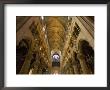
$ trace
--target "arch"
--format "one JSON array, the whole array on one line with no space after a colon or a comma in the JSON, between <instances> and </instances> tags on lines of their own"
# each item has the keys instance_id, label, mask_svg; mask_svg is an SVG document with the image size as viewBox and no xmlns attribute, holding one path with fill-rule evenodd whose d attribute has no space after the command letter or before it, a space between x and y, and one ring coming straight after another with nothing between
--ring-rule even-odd
<instances>
[{"instance_id":1,"label":"arch","mask_svg":"<svg viewBox=\"0 0 110 90\"><path fill-rule=\"evenodd\" d=\"M82 54L86 55L88 54L94 56L94 51L92 47L90 45L88 41L84 40L79 40L78 47L80 51L80 53L84 53Z\"/></svg>"},{"instance_id":2,"label":"arch","mask_svg":"<svg viewBox=\"0 0 110 90\"><path fill-rule=\"evenodd\" d=\"M25 60L25 58L29 51L30 47L30 41L27 39L22 39L16 47L16 73L18 74L20 71Z\"/></svg>"},{"instance_id":3,"label":"arch","mask_svg":"<svg viewBox=\"0 0 110 90\"><path fill-rule=\"evenodd\" d=\"M58 66L59 68L60 64L60 56L56 51L52 56L52 66L55 67L53 66Z\"/></svg>"},{"instance_id":4,"label":"arch","mask_svg":"<svg viewBox=\"0 0 110 90\"><path fill-rule=\"evenodd\" d=\"M59 61L60 60L60 56L56 51L52 56L53 61Z\"/></svg>"},{"instance_id":5,"label":"arch","mask_svg":"<svg viewBox=\"0 0 110 90\"><path fill-rule=\"evenodd\" d=\"M93 49L90 45L88 41L84 40L79 40L78 46L79 52L80 53L84 55L85 57L86 62L88 67L91 69L92 73L94 73L94 50Z\"/></svg>"}]
</instances>

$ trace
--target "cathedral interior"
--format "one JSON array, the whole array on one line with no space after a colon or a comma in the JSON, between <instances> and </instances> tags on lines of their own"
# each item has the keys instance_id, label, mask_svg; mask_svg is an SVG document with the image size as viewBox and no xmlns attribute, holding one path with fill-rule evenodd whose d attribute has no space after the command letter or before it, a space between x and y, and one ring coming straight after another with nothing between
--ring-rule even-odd
<instances>
[{"instance_id":1,"label":"cathedral interior","mask_svg":"<svg viewBox=\"0 0 110 90\"><path fill-rule=\"evenodd\" d=\"M72 75L79 74L94 74L94 16L16 16L16 74L64 74L74 74Z\"/></svg>"}]
</instances>

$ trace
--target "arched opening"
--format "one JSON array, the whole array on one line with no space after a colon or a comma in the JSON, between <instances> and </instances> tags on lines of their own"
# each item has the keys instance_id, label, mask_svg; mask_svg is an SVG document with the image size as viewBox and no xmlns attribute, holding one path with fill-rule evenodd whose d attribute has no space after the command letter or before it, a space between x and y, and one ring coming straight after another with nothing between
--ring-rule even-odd
<instances>
[{"instance_id":1,"label":"arched opening","mask_svg":"<svg viewBox=\"0 0 110 90\"><path fill-rule=\"evenodd\" d=\"M33 68L34 68L34 63L36 60L36 54L35 53L31 56L33 56L31 60L29 70Z\"/></svg>"},{"instance_id":2,"label":"arched opening","mask_svg":"<svg viewBox=\"0 0 110 90\"><path fill-rule=\"evenodd\" d=\"M79 46L80 52L81 53L85 56L85 58L88 68L90 68L93 74L94 72L94 51L92 47L90 46L88 41L84 40L80 40L79 42Z\"/></svg>"},{"instance_id":3,"label":"arched opening","mask_svg":"<svg viewBox=\"0 0 110 90\"><path fill-rule=\"evenodd\" d=\"M60 67L60 57L58 53L54 53L52 57L52 67L56 67L54 66Z\"/></svg>"},{"instance_id":4,"label":"arched opening","mask_svg":"<svg viewBox=\"0 0 110 90\"><path fill-rule=\"evenodd\" d=\"M16 46L16 72L18 75L20 71L25 59L27 52L28 54L29 46L27 40L23 39L18 43L20 44Z\"/></svg>"}]
</instances>

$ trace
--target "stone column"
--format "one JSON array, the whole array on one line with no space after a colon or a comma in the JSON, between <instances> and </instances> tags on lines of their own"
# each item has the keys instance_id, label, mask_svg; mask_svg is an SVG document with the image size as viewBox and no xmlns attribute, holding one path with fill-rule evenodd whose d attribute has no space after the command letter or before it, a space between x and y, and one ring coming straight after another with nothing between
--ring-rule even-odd
<instances>
[{"instance_id":1,"label":"stone column","mask_svg":"<svg viewBox=\"0 0 110 90\"><path fill-rule=\"evenodd\" d=\"M37 62L35 62L34 69L32 73L35 74L39 73L38 72L38 67Z\"/></svg>"},{"instance_id":2,"label":"stone column","mask_svg":"<svg viewBox=\"0 0 110 90\"><path fill-rule=\"evenodd\" d=\"M75 74L79 74L79 73L77 65L74 65L73 68L74 68L74 72Z\"/></svg>"},{"instance_id":3,"label":"stone column","mask_svg":"<svg viewBox=\"0 0 110 90\"><path fill-rule=\"evenodd\" d=\"M85 60L85 56L82 54L80 52L77 56L80 62L81 67L84 74L90 74L90 73Z\"/></svg>"},{"instance_id":4,"label":"stone column","mask_svg":"<svg viewBox=\"0 0 110 90\"><path fill-rule=\"evenodd\" d=\"M25 59L24 63L20 71L20 74L28 74L29 73L29 69L31 60L30 52L29 55L28 53Z\"/></svg>"},{"instance_id":5,"label":"stone column","mask_svg":"<svg viewBox=\"0 0 110 90\"><path fill-rule=\"evenodd\" d=\"M75 58L75 53L73 52L72 62L73 60L72 64L73 63L74 72L75 74L79 74L78 68L77 65Z\"/></svg>"}]
</instances>

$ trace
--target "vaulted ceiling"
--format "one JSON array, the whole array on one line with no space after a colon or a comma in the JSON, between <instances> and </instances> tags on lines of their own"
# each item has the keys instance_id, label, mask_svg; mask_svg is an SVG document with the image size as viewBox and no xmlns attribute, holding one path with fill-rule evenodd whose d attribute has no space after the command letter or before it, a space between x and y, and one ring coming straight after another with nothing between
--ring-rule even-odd
<instances>
[{"instance_id":1,"label":"vaulted ceiling","mask_svg":"<svg viewBox=\"0 0 110 90\"><path fill-rule=\"evenodd\" d=\"M82 30L83 28L82 23L80 23L76 17L76 22L70 20L73 18L70 19L66 16L32 16L34 17L28 16L18 16L17 15L16 20L17 44L23 39L27 39L27 37L28 37L30 41L28 42L30 45L31 46L30 52L27 57L32 57L33 51L35 55L37 51L39 55L37 56L40 56L39 60L41 62L40 60L44 60L42 62L47 65L51 70L52 66L52 60L51 53L52 51L59 52L60 50L61 54L60 55L63 60L62 61L63 65L61 66L65 65L65 63L71 61L70 58L73 58L73 46L75 46L74 42L75 40L72 35L73 35L74 27L75 25L77 33L76 31L75 34L76 36L76 32L78 35L80 31L79 28L80 27L76 24L77 20L79 25L80 24ZM30 63L32 61L28 61L27 59L27 61L24 66L24 67L22 66L23 69L23 73L26 67L27 69L26 65ZM89 19L93 22L94 17L90 17ZM90 35L86 36L88 37L87 40L90 36L90 40L92 40ZM91 28L92 32L94 31ZM42 66L42 63L39 65ZM77 17L80 18L81 20L81 17ZM60 69L63 68L62 66ZM70 40L73 39L72 41ZM55 70L56 72L56 67ZM87 25L86 23L85 25ZM83 37L82 35L81 37ZM70 62L69 64L71 64ZM89 26L88 27L89 29ZM86 35L85 33L83 32ZM58 71L58 68L57 69Z\"/></svg>"},{"instance_id":2,"label":"vaulted ceiling","mask_svg":"<svg viewBox=\"0 0 110 90\"><path fill-rule=\"evenodd\" d=\"M66 29L67 21L67 17L56 17L52 16L54 17L50 16L52 17L46 16L48 17L44 17L44 21L46 26L47 35L49 44L51 50L58 50L62 51L64 45L65 33L65 32L67 28Z\"/></svg>"}]
</instances>

